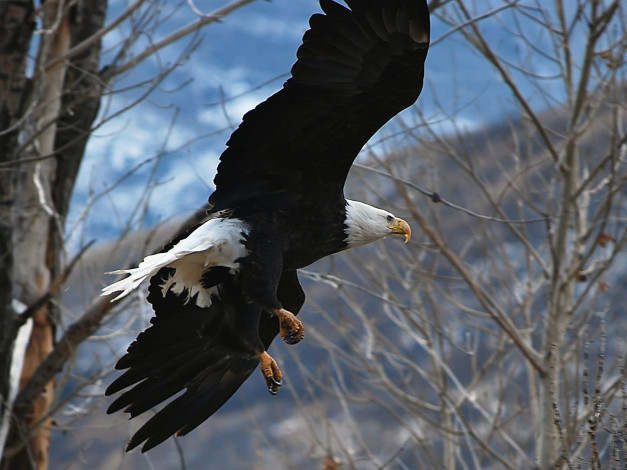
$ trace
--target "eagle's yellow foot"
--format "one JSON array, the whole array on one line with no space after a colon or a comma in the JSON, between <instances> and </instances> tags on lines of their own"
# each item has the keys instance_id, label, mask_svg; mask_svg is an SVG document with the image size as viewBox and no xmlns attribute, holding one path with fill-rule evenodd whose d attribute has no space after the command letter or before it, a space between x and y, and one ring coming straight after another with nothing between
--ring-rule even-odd
<instances>
[{"instance_id":1,"label":"eagle's yellow foot","mask_svg":"<svg viewBox=\"0 0 627 470\"><path fill-rule=\"evenodd\" d=\"M282 383L282 374L275 360L265 351L258 355L260 362L260 369L266 382L269 392L273 395L277 394Z\"/></svg>"},{"instance_id":2,"label":"eagle's yellow foot","mask_svg":"<svg viewBox=\"0 0 627 470\"><path fill-rule=\"evenodd\" d=\"M281 308L279 309L273 309L273 313L278 317L280 324L280 333L285 343L292 345L301 341L304 337L304 327L301 321L298 320L292 313L287 310Z\"/></svg>"}]
</instances>

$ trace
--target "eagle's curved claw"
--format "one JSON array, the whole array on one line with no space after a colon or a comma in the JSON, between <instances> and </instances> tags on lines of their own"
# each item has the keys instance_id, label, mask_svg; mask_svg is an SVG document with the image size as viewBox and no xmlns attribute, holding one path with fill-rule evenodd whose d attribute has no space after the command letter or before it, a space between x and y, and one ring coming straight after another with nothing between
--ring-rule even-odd
<instances>
[{"instance_id":1,"label":"eagle's curved claw","mask_svg":"<svg viewBox=\"0 0 627 470\"><path fill-rule=\"evenodd\" d=\"M268 388L269 393L274 396L278 394L279 388L280 388L282 384L282 380L277 381L272 377L269 378L265 380L269 383Z\"/></svg>"},{"instance_id":2,"label":"eagle's curved claw","mask_svg":"<svg viewBox=\"0 0 627 470\"><path fill-rule=\"evenodd\" d=\"M280 334L286 344L293 345L301 341L304 337L304 327L301 321L296 318L291 312L282 308L274 309L273 312L279 319L280 325Z\"/></svg>"},{"instance_id":3,"label":"eagle's curved claw","mask_svg":"<svg viewBox=\"0 0 627 470\"><path fill-rule=\"evenodd\" d=\"M260 368L265 380L270 394L274 395L278 394L279 389L282 384L282 374L275 360L265 351L263 353L259 354Z\"/></svg>"}]
</instances>

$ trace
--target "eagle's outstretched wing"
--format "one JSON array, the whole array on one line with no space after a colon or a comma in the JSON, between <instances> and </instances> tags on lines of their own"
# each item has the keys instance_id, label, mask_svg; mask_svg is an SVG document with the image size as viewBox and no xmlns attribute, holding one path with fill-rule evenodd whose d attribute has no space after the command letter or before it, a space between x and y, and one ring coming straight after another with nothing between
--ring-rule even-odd
<instances>
[{"instance_id":1,"label":"eagle's outstretched wing","mask_svg":"<svg viewBox=\"0 0 627 470\"><path fill-rule=\"evenodd\" d=\"M281 90L248 114L228 142L215 178L216 190L210 198L214 212L230 208L197 227L192 233L182 235L160 254L148 257L136 268L122 271L131 275L103 290L105 294L118 290L125 295L150 276L149 300L156 314L149 329L141 333L115 367L126 371L107 388L107 395L123 392L109 407L109 413L123 409L134 417L169 400L130 440L128 450L142 444L145 452L174 434L186 434L212 415L240 386L259 363L271 393L278 390L281 374L266 350L279 330L288 344L302 339L302 327L294 317L305 299L295 269L348 246L334 243L346 239L348 213L342 193L347 171L363 145L389 119L416 100L422 88L424 62L429 44L429 18L426 0L346 0L350 10L329 0L320 0L325 14L313 15L290 78ZM286 266L281 258L265 251L269 245L283 249L283 241L272 240L271 235L286 228L282 226L265 238L258 226L271 224L281 207L274 202L307 197L314 204L330 197L342 211L330 239L334 248L321 250L301 241L299 254ZM372 219L381 222L367 242L395 233L409 234L408 228L393 233L389 220L400 221L387 212L368 206ZM265 289L269 273L281 275L272 278L271 305L248 294L259 284ZM270 209L259 215L258 207ZM324 245L323 235L315 242Z\"/></svg>"},{"instance_id":2,"label":"eagle's outstretched wing","mask_svg":"<svg viewBox=\"0 0 627 470\"><path fill-rule=\"evenodd\" d=\"M232 338L239 333L235 328L232 315L247 316L251 308L257 310L259 336L266 350L279 331L278 318L251 304L243 305L240 299L229 295L227 288L208 308L199 307L193 302L182 304L181 297L170 291L163 297L162 285L168 274L167 267L151 278L148 298L156 314L151 320L151 326L139 335L116 365L116 369L125 370L106 390L106 395L111 395L131 387L120 395L109 407L107 412L112 413L123 409L133 418L183 392L148 420L133 436L126 447L128 451L146 441L141 452L149 450L173 435L185 435L207 419L229 399L260 363L256 357L252 357ZM278 294L283 304L296 315L304 302L304 295L295 271L287 271L281 278Z\"/></svg>"},{"instance_id":3,"label":"eagle's outstretched wing","mask_svg":"<svg viewBox=\"0 0 627 470\"><path fill-rule=\"evenodd\" d=\"M349 168L363 146L380 127L398 113L416 101L423 86L424 65L429 43L429 13L425 0L347 0L352 11L330 0L320 0L326 15L316 14L310 20L311 29L305 33L290 78L279 91L246 115L227 143L227 149L223 152L215 180L216 190L209 199L215 210L236 207L246 201L277 194L281 197L293 197L302 194L315 195L323 190L334 197L341 195Z\"/></svg>"}]
</instances>

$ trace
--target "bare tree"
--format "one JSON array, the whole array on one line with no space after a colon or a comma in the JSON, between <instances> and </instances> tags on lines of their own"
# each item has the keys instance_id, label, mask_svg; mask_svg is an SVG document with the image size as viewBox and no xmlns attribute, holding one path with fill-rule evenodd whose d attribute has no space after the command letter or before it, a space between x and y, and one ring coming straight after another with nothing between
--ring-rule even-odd
<instances>
[{"instance_id":1,"label":"bare tree","mask_svg":"<svg viewBox=\"0 0 627 470\"><path fill-rule=\"evenodd\" d=\"M399 252L391 247L353 258L349 264L350 276L338 276L322 268L309 274L314 281L327 283L329 294L343 298L340 305L317 307L323 320L313 334L329 354L329 362L315 371L302 365L311 395L304 398L303 418L321 454L335 455L349 468L623 468L626 463L626 410L625 337L627 326L625 305L627 148L625 58L627 39L625 8L619 1L553 2L469 2L457 0L442 3L433 14L450 28L444 37L467 46L484 61L480 71L492 87L505 87L509 95L509 116L485 134L479 125L469 131L460 127L444 91L427 86L423 94L441 94L441 111L403 119L401 133L382 140L388 156L376 144L369 152L370 160L356 175L369 194L387 199L396 190L404 196L395 213L411 213L421 246ZM507 31L508 41L499 44L487 38L495 27ZM490 99L490 91L480 97L456 96L461 103ZM430 54L444 53L436 36ZM476 113L476 122L490 119ZM512 47L520 60L512 61Z\"/></svg>"}]
</instances>

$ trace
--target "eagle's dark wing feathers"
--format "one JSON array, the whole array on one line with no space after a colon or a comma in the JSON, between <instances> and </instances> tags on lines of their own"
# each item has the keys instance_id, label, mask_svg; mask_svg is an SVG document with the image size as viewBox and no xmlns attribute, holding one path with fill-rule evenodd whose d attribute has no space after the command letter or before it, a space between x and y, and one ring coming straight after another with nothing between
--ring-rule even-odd
<instances>
[{"instance_id":1,"label":"eagle's dark wing feathers","mask_svg":"<svg viewBox=\"0 0 627 470\"><path fill-rule=\"evenodd\" d=\"M149 419L130 440L127 450L143 444L142 451L149 450L174 434L186 434L208 418L229 399L259 364L271 394L277 392L282 376L275 361L265 352L279 331L287 343L302 339L302 325L295 317L305 300L295 269L347 247L348 202L343 198L343 185L352 162L368 139L386 122L416 100L421 90L429 38L429 15L425 0L345 0L352 11L329 0L320 0L324 13L312 17L290 77L281 90L247 114L228 142L215 176L216 190L210 198L214 213L209 220L174 240L161 255L147 256L137 268L118 271L131 275L103 289L103 295L122 290L121 298L150 276L149 299L155 313L151 326L137 337L115 367L126 371L109 386L105 394L122 393L109 407L109 413L123 409L134 417L169 400L168 404ZM368 206L371 213L384 220L385 211ZM388 235L375 230L376 239Z\"/></svg>"},{"instance_id":2,"label":"eagle's dark wing feathers","mask_svg":"<svg viewBox=\"0 0 627 470\"><path fill-rule=\"evenodd\" d=\"M127 370L107 388L106 395L111 395L131 386L109 406L107 412L112 413L123 409L133 418L158 405L184 390L181 394L147 421L133 436L126 447L128 451L146 441L141 452L148 451L174 434L185 435L207 419L228 400L257 367L259 360L239 348L237 341L230 341L238 332L229 320L226 304L241 304L228 297L228 291L209 308L197 307L193 301L183 305L180 298L171 292L163 296L160 287L168 274L166 267L151 279L148 298L156 314L151 320L151 326L139 335L116 365L116 369ZM281 278L277 294L285 306L297 315L304 301L304 294L295 271L286 271ZM259 312L258 334L266 350L279 331L278 318L266 312ZM248 303L248 308L258 308ZM247 307L239 305L240 310Z\"/></svg>"},{"instance_id":3,"label":"eagle's dark wing feathers","mask_svg":"<svg viewBox=\"0 0 627 470\"><path fill-rule=\"evenodd\" d=\"M321 186L334 197L341 196L348 170L362 147L381 126L399 112L414 103L422 89L424 62L428 50L429 27L428 11L425 3L411 0L348 2L354 12L330 0L322 0L321 5L326 14L315 14L310 21L311 29L305 33L290 78L279 91L246 115L227 143L227 149L223 152L215 180L216 190L209 199L215 210L235 207L249 200L278 195L316 194Z\"/></svg>"}]
</instances>

